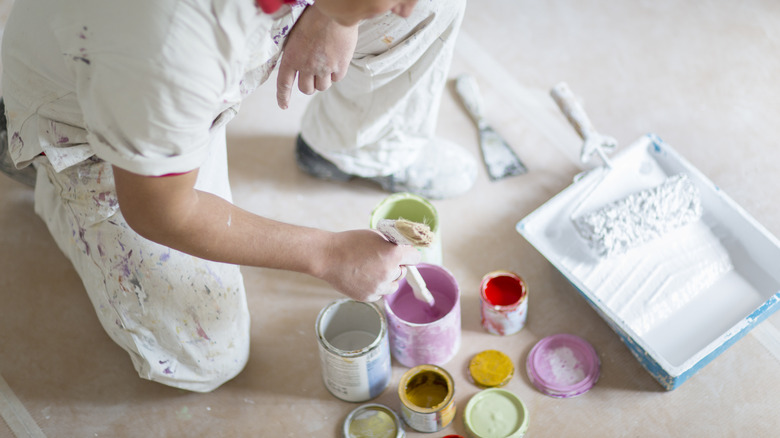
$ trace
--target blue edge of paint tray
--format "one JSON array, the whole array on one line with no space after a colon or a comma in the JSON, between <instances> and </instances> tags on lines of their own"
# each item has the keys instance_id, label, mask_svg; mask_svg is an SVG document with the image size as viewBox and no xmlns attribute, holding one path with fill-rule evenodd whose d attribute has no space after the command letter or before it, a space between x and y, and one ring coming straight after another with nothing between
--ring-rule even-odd
<instances>
[{"instance_id":1,"label":"blue edge of paint tray","mask_svg":"<svg viewBox=\"0 0 780 438\"><path fill-rule=\"evenodd\" d=\"M604 180L599 180L598 172L585 173L565 189L517 223L516 230L532 245L569 281L616 333L646 370L667 390L675 389L780 308L780 242L692 165L654 134L648 134L622 150L613 159L613 169ZM608 259L597 258L577 234L570 219L573 210L582 201L582 212L660 184L666 177L685 172L700 190L703 208L702 219L645 245ZM587 194L588 187L597 187L591 194Z\"/></svg>"}]
</instances>

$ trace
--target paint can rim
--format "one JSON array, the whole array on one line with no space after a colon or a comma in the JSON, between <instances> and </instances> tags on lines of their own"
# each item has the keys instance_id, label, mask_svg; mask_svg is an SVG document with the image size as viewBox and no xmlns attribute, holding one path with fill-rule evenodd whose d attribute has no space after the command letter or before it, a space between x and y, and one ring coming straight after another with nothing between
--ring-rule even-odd
<instances>
[{"instance_id":1,"label":"paint can rim","mask_svg":"<svg viewBox=\"0 0 780 438\"><path fill-rule=\"evenodd\" d=\"M344 420L343 427L343 438L352 438L355 436L350 433L350 427L356 416L365 411L374 410L386 413L391 417L396 433L395 438L405 438L405 431L401 422L400 418L396 412L383 404L373 403L368 403L360 406L351 411Z\"/></svg>"},{"instance_id":2,"label":"paint can rim","mask_svg":"<svg viewBox=\"0 0 780 438\"><path fill-rule=\"evenodd\" d=\"M377 304L373 303L359 301L348 298L341 298L331 302L319 311L315 324L315 331L319 340L321 345L328 351L348 358L362 356L366 352L378 348L381 344L387 332L387 321L384 314ZM344 350L333 346L324 334L321 326L323 319L329 313L343 304L348 302L370 307L375 311L379 319L380 325L379 332L371 343L365 347L355 350Z\"/></svg>"},{"instance_id":3,"label":"paint can rim","mask_svg":"<svg viewBox=\"0 0 780 438\"><path fill-rule=\"evenodd\" d=\"M433 233L437 233L439 228L438 212L433 204L427 199L421 196L408 192L398 192L389 195L379 202L372 211L370 217L370 224L371 228L374 228L376 224L381 218L377 216L378 211L385 206L390 203L406 200L413 200L419 202L431 211L434 215L433 219L433 224L427 223ZM390 220L395 218L386 218ZM410 220L409 218L403 218Z\"/></svg>"},{"instance_id":4,"label":"paint can rim","mask_svg":"<svg viewBox=\"0 0 780 438\"><path fill-rule=\"evenodd\" d=\"M489 398L502 397L510 401L516 410L518 415L522 415L522 419L517 427L507 435L507 438L517 438L521 437L526 433L530 421L528 409L518 395L513 392L503 388L490 388L484 389L472 396L465 407L463 417L466 428L470 435L477 438L482 436L475 430L471 420L473 411L479 403L484 401Z\"/></svg>"},{"instance_id":5,"label":"paint can rim","mask_svg":"<svg viewBox=\"0 0 780 438\"><path fill-rule=\"evenodd\" d=\"M415 412L425 414L438 412L447 407L453 401L455 389L453 377L444 368L431 364L422 364L411 368L404 373L399 381L398 390L398 394L401 401L402 405ZM413 403L408 397L406 389L409 382L413 376L422 372L432 372L441 375L444 379L447 385L447 394L443 401L435 406L430 408L424 408Z\"/></svg>"},{"instance_id":6,"label":"paint can rim","mask_svg":"<svg viewBox=\"0 0 780 438\"><path fill-rule=\"evenodd\" d=\"M600 375L600 359L593 346L581 337L565 333L561 333L542 338L531 350L526 361L526 369L530 381L538 390L547 395L558 398L567 398L580 395L590 390L596 383ZM569 383L558 382L554 379L546 378L538 370L542 356L553 347L565 347L577 353L577 365L585 368L585 375L579 382Z\"/></svg>"},{"instance_id":7,"label":"paint can rim","mask_svg":"<svg viewBox=\"0 0 780 438\"><path fill-rule=\"evenodd\" d=\"M528 291L527 286L522 277L514 272L507 270L496 270L488 273L483 276L480 283L480 297L484 303L488 305L490 308L501 311L511 310L519 307L525 302L528 296ZM518 281L521 289L520 296L516 302L510 304L504 305L493 304L488 298L486 294L486 288L491 279L503 276L512 278Z\"/></svg>"},{"instance_id":8,"label":"paint can rim","mask_svg":"<svg viewBox=\"0 0 780 438\"><path fill-rule=\"evenodd\" d=\"M391 297L394 304L396 296L404 285L409 285L405 278L400 279L398 289L391 294L382 297L382 301L384 305L385 311L391 314L396 318L404 322L404 324L410 327L423 327L430 326L444 320L452 315L454 310L460 304L461 288L452 272L443 266L438 264L421 262L416 265L417 269L421 272L421 276L427 269L439 270L444 273L456 292L456 299L453 300L452 307L443 312L442 316L437 319L427 322L418 323L409 321L396 313L388 301ZM431 292L434 293L433 289Z\"/></svg>"}]
</instances>

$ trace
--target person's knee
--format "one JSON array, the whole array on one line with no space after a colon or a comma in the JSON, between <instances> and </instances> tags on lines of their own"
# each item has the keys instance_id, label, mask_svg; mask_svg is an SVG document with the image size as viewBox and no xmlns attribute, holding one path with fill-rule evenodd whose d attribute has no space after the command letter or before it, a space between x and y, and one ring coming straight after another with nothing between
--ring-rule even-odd
<instances>
[{"instance_id":1,"label":"person's knee","mask_svg":"<svg viewBox=\"0 0 780 438\"><path fill-rule=\"evenodd\" d=\"M249 352L249 341L248 334L244 336L237 336L229 341L225 348L186 350L175 352L160 352L143 356L131 354L136 369L140 377L169 386L195 392L210 392L221 386L235 377L244 369L248 360Z\"/></svg>"}]
</instances>

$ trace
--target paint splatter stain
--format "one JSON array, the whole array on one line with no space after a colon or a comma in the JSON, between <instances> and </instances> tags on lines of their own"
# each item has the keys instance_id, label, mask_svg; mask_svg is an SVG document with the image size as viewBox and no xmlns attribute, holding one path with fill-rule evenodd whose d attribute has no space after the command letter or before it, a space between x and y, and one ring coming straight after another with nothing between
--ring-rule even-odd
<instances>
[{"instance_id":1,"label":"paint splatter stain","mask_svg":"<svg viewBox=\"0 0 780 438\"><path fill-rule=\"evenodd\" d=\"M192 414L190 413L188 408L187 406L183 406L180 410L177 411L177 418L180 420L185 420L183 421L189 420L192 418Z\"/></svg>"},{"instance_id":2,"label":"paint splatter stain","mask_svg":"<svg viewBox=\"0 0 780 438\"><path fill-rule=\"evenodd\" d=\"M21 137L19 133L20 132L14 132L14 133L11 138L11 147L14 148L19 148L24 146L24 142Z\"/></svg>"},{"instance_id":3,"label":"paint splatter stain","mask_svg":"<svg viewBox=\"0 0 780 438\"><path fill-rule=\"evenodd\" d=\"M172 371L170 366L166 366L166 367L163 371L164 374L171 375L173 374L173 371ZM157 362L160 363L158 364L163 365L169 363L169 360L162 360Z\"/></svg>"},{"instance_id":4,"label":"paint splatter stain","mask_svg":"<svg viewBox=\"0 0 780 438\"><path fill-rule=\"evenodd\" d=\"M272 38L274 43L274 44L279 45L281 41L287 34L289 30L289 26L284 26L279 34L277 34Z\"/></svg>"},{"instance_id":5,"label":"paint splatter stain","mask_svg":"<svg viewBox=\"0 0 780 438\"><path fill-rule=\"evenodd\" d=\"M202 338L210 341L210 339L207 334L202 327L198 321L196 321L197 328L196 329L197 334Z\"/></svg>"},{"instance_id":6,"label":"paint splatter stain","mask_svg":"<svg viewBox=\"0 0 780 438\"><path fill-rule=\"evenodd\" d=\"M91 61L85 56L73 56L73 60L76 61L80 61L88 65L92 64L91 63Z\"/></svg>"}]
</instances>

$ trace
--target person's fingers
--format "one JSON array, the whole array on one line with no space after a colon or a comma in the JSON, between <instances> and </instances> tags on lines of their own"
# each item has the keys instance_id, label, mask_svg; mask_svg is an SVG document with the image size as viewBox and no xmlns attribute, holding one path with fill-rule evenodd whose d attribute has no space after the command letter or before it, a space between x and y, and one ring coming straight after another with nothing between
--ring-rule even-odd
<instances>
[{"instance_id":1,"label":"person's fingers","mask_svg":"<svg viewBox=\"0 0 780 438\"><path fill-rule=\"evenodd\" d=\"M337 72L335 72L331 74L330 78L332 82L337 82L344 78L346 76L347 70L348 69L342 69Z\"/></svg>"},{"instance_id":2,"label":"person's fingers","mask_svg":"<svg viewBox=\"0 0 780 438\"><path fill-rule=\"evenodd\" d=\"M315 77L312 75L303 75L299 73L298 78L298 87L301 92L307 95L312 95L315 91Z\"/></svg>"},{"instance_id":3,"label":"person's fingers","mask_svg":"<svg viewBox=\"0 0 780 438\"><path fill-rule=\"evenodd\" d=\"M277 79L277 104L282 109L287 109L290 101L293 85L294 84L297 72L289 68L288 69L283 61L279 69Z\"/></svg>"},{"instance_id":4,"label":"person's fingers","mask_svg":"<svg viewBox=\"0 0 780 438\"><path fill-rule=\"evenodd\" d=\"M402 246L403 251L399 265L415 265L421 262L422 255L418 250L411 246L407 245Z\"/></svg>"},{"instance_id":5,"label":"person's fingers","mask_svg":"<svg viewBox=\"0 0 780 438\"><path fill-rule=\"evenodd\" d=\"M406 266L400 266L400 272L398 276L392 281L397 282L398 282L403 278L405 277L407 270Z\"/></svg>"},{"instance_id":6,"label":"person's fingers","mask_svg":"<svg viewBox=\"0 0 780 438\"><path fill-rule=\"evenodd\" d=\"M332 84L331 79L329 75L327 75L323 77L315 77L315 83L314 81L315 88L319 91L324 91L328 89Z\"/></svg>"}]
</instances>

